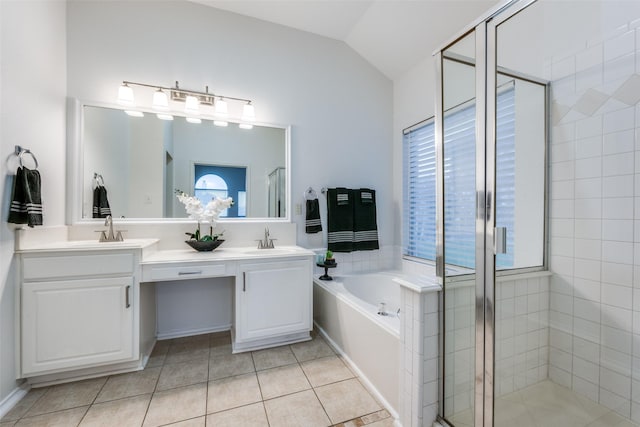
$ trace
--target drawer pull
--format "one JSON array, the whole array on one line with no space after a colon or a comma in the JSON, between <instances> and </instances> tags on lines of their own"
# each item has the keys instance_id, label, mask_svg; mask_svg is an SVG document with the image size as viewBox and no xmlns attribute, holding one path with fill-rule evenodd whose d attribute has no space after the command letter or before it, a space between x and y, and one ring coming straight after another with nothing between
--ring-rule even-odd
<instances>
[{"instance_id":1,"label":"drawer pull","mask_svg":"<svg viewBox=\"0 0 640 427\"><path fill-rule=\"evenodd\" d=\"M178 272L178 275L197 275L202 274L202 271L200 270L196 271L182 271Z\"/></svg>"},{"instance_id":2,"label":"drawer pull","mask_svg":"<svg viewBox=\"0 0 640 427\"><path fill-rule=\"evenodd\" d=\"M246 292L246 272L243 272L243 292Z\"/></svg>"},{"instance_id":3,"label":"drawer pull","mask_svg":"<svg viewBox=\"0 0 640 427\"><path fill-rule=\"evenodd\" d=\"M130 303L130 290L131 286L129 285L127 286L126 287L126 308L130 308L131 304Z\"/></svg>"}]
</instances>

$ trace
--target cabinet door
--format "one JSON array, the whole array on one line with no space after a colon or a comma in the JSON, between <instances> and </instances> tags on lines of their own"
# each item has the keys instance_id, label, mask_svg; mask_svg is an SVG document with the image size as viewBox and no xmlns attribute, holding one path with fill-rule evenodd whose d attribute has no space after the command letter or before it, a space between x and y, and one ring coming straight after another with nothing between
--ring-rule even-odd
<instances>
[{"instance_id":1,"label":"cabinet door","mask_svg":"<svg viewBox=\"0 0 640 427\"><path fill-rule=\"evenodd\" d=\"M311 311L312 285L312 267L309 260L295 260L295 261L271 263L241 265L239 280L235 290L238 299L236 324L237 340L242 341L307 331L311 330L312 315Z\"/></svg>"},{"instance_id":2,"label":"cabinet door","mask_svg":"<svg viewBox=\"0 0 640 427\"><path fill-rule=\"evenodd\" d=\"M86 279L23 283L22 288L22 374L26 376L51 371L59 371L91 365L96 365L118 361L133 360L136 349L133 340L133 278L129 277L114 278Z\"/></svg>"}]
</instances>

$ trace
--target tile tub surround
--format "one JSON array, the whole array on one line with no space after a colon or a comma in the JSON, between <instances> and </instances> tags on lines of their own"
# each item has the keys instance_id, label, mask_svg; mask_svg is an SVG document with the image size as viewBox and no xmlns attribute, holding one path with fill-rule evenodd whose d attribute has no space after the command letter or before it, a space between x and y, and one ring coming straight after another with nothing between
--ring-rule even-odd
<instances>
[{"instance_id":1,"label":"tile tub surround","mask_svg":"<svg viewBox=\"0 0 640 427\"><path fill-rule=\"evenodd\" d=\"M640 25L637 20L617 29L615 34L585 43L580 50L556 57L547 64L551 86L550 154L549 163L550 193L550 250L549 265L553 275L550 290L550 355L549 378L613 410L636 423L640 421Z\"/></svg>"},{"instance_id":2,"label":"tile tub surround","mask_svg":"<svg viewBox=\"0 0 640 427\"><path fill-rule=\"evenodd\" d=\"M392 426L394 421L322 338L316 335L312 341L247 353L231 354L229 333L215 333L157 342L148 366L142 371L93 379L32 390L0 421L1 427L40 425L69 426L156 426L160 425L199 426L211 425L222 426L323 426L360 425Z\"/></svg>"}]
</instances>

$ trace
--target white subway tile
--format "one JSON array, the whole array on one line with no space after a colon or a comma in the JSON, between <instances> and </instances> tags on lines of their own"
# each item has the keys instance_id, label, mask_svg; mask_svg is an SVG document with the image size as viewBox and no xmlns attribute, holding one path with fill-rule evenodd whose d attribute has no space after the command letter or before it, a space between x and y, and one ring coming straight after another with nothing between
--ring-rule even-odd
<instances>
[{"instance_id":1,"label":"white subway tile","mask_svg":"<svg viewBox=\"0 0 640 427\"><path fill-rule=\"evenodd\" d=\"M632 358L630 354L623 353L613 349L604 346L601 348L600 365L605 368L613 371L624 376L631 377L632 371Z\"/></svg>"},{"instance_id":2,"label":"white subway tile","mask_svg":"<svg viewBox=\"0 0 640 427\"><path fill-rule=\"evenodd\" d=\"M554 382L569 388L571 387L571 375L569 372L561 370L561 369L550 366L549 369L549 378Z\"/></svg>"},{"instance_id":3,"label":"white subway tile","mask_svg":"<svg viewBox=\"0 0 640 427\"><path fill-rule=\"evenodd\" d=\"M602 193L603 197L608 198L633 197L634 193L634 177L633 173L628 175L608 176L603 178L603 182Z\"/></svg>"},{"instance_id":4,"label":"white subway tile","mask_svg":"<svg viewBox=\"0 0 640 427\"><path fill-rule=\"evenodd\" d=\"M572 180L574 177L575 165L575 161L566 161L562 162L552 163L550 169L550 175L551 181Z\"/></svg>"},{"instance_id":5,"label":"white subway tile","mask_svg":"<svg viewBox=\"0 0 640 427\"><path fill-rule=\"evenodd\" d=\"M613 410L618 413L623 414L626 418L630 418L630 400L624 397L618 395L600 386L600 401L599 403L608 408Z\"/></svg>"},{"instance_id":6,"label":"white subway tile","mask_svg":"<svg viewBox=\"0 0 640 427\"><path fill-rule=\"evenodd\" d=\"M554 274L551 278L550 285L550 291L567 295L573 295L573 270L572 266L570 275L563 275L556 272L550 267ZM573 265L572 261L570 265ZM598 294L599 296L599 289Z\"/></svg>"},{"instance_id":7,"label":"white subway tile","mask_svg":"<svg viewBox=\"0 0 640 427\"><path fill-rule=\"evenodd\" d=\"M608 61L619 57L625 55L633 53L635 50L635 39L636 35L634 29L619 36L604 42L604 61Z\"/></svg>"},{"instance_id":8,"label":"white subway tile","mask_svg":"<svg viewBox=\"0 0 640 427\"><path fill-rule=\"evenodd\" d=\"M603 203L601 199L576 199L574 203L575 209L574 214L576 219L598 219L602 218L603 210Z\"/></svg>"},{"instance_id":9,"label":"white subway tile","mask_svg":"<svg viewBox=\"0 0 640 427\"><path fill-rule=\"evenodd\" d=\"M576 136L576 131L574 122L568 124L556 125L552 127L551 132L551 144L561 143L574 140Z\"/></svg>"},{"instance_id":10,"label":"white subway tile","mask_svg":"<svg viewBox=\"0 0 640 427\"><path fill-rule=\"evenodd\" d=\"M576 66L575 57L571 56L558 61L556 61L551 64L552 76L552 80L559 80L568 76L575 74Z\"/></svg>"},{"instance_id":11,"label":"white subway tile","mask_svg":"<svg viewBox=\"0 0 640 427\"><path fill-rule=\"evenodd\" d=\"M604 79L604 74L603 65L598 66L594 67L578 72L575 77L576 92L579 93L590 92L601 93L605 98L607 95L592 88L601 87ZM583 111L587 116L592 114L598 109L590 111L589 110ZM596 103L594 107L599 106Z\"/></svg>"},{"instance_id":12,"label":"white subway tile","mask_svg":"<svg viewBox=\"0 0 640 427\"><path fill-rule=\"evenodd\" d=\"M554 348L550 349L550 364L557 368L559 368L570 372L572 365L572 358L571 354Z\"/></svg>"},{"instance_id":13,"label":"white subway tile","mask_svg":"<svg viewBox=\"0 0 640 427\"><path fill-rule=\"evenodd\" d=\"M574 224L575 230L575 237L585 239L602 239L602 220L598 219L576 219Z\"/></svg>"},{"instance_id":14,"label":"white subway tile","mask_svg":"<svg viewBox=\"0 0 640 427\"><path fill-rule=\"evenodd\" d=\"M633 106L604 114L603 123L603 130L604 134L632 130L634 127L635 110Z\"/></svg>"},{"instance_id":15,"label":"white subway tile","mask_svg":"<svg viewBox=\"0 0 640 427\"><path fill-rule=\"evenodd\" d=\"M553 237L574 237L574 219L568 219L554 218L550 220L550 235Z\"/></svg>"},{"instance_id":16,"label":"white subway tile","mask_svg":"<svg viewBox=\"0 0 640 427\"><path fill-rule=\"evenodd\" d=\"M549 315L550 328L551 328L557 331L562 331L562 332L571 334L573 330L573 318L571 314L560 313L556 311L550 310Z\"/></svg>"},{"instance_id":17,"label":"white subway tile","mask_svg":"<svg viewBox=\"0 0 640 427\"><path fill-rule=\"evenodd\" d=\"M595 364L599 363L600 351L600 345L595 342L586 340L578 337L574 337L573 348L573 354L576 355L585 360Z\"/></svg>"},{"instance_id":18,"label":"white subway tile","mask_svg":"<svg viewBox=\"0 0 640 427\"><path fill-rule=\"evenodd\" d=\"M592 280L580 278L574 278L574 292L575 296L597 302L600 302L601 294L601 284L599 278L595 280Z\"/></svg>"},{"instance_id":19,"label":"white subway tile","mask_svg":"<svg viewBox=\"0 0 640 427\"><path fill-rule=\"evenodd\" d=\"M603 157L603 168L602 172L604 176L631 175L634 174L635 162L634 156L627 153L620 153L622 154L608 155ZM607 195L606 190L603 195Z\"/></svg>"},{"instance_id":20,"label":"white subway tile","mask_svg":"<svg viewBox=\"0 0 640 427\"><path fill-rule=\"evenodd\" d=\"M632 307L632 298L633 296L631 287L611 284L603 283L601 293L602 291L601 303L620 308L624 308L630 310Z\"/></svg>"},{"instance_id":21,"label":"white subway tile","mask_svg":"<svg viewBox=\"0 0 640 427\"><path fill-rule=\"evenodd\" d=\"M582 159L589 158L598 157L602 156L603 144L603 139L602 135L599 135L581 139L576 140L575 149L575 159Z\"/></svg>"},{"instance_id":22,"label":"white subway tile","mask_svg":"<svg viewBox=\"0 0 640 427\"><path fill-rule=\"evenodd\" d=\"M586 397L595 402L598 402L599 398L599 386L574 375L572 385L572 390L577 393Z\"/></svg>"},{"instance_id":23,"label":"white subway tile","mask_svg":"<svg viewBox=\"0 0 640 427\"><path fill-rule=\"evenodd\" d=\"M610 154L622 153L634 151L635 147L634 134L633 128L625 131L615 132L604 135L603 148L603 154L607 155Z\"/></svg>"},{"instance_id":24,"label":"white subway tile","mask_svg":"<svg viewBox=\"0 0 640 427\"><path fill-rule=\"evenodd\" d=\"M633 266L625 264L603 262L601 267L602 267L601 273L603 282L631 287L633 284Z\"/></svg>"},{"instance_id":25,"label":"white subway tile","mask_svg":"<svg viewBox=\"0 0 640 427\"><path fill-rule=\"evenodd\" d=\"M593 322L582 319L578 317L574 318L573 332L575 336L582 338L589 341L598 342L600 341L601 326L599 322Z\"/></svg>"},{"instance_id":26,"label":"white subway tile","mask_svg":"<svg viewBox=\"0 0 640 427\"><path fill-rule=\"evenodd\" d=\"M640 265L640 244L638 243L634 243L633 248L634 246L634 251L633 255L634 261L634 265Z\"/></svg>"},{"instance_id":27,"label":"white subway tile","mask_svg":"<svg viewBox=\"0 0 640 427\"><path fill-rule=\"evenodd\" d=\"M598 365L583 359L574 355L572 360L573 366L573 374L579 377L584 380L588 381L595 384L598 384L599 376L599 369Z\"/></svg>"},{"instance_id":28,"label":"white subway tile","mask_svg":"<svg viewBox=\"0 0 640 427\"><path fill-rule=\"evenodd\" d=\"M594 322L600 322L600 303L580 298L575 297L573 301L573 315L580 318Z\"/></svg>"},{"instance_id":29,"label":"white subway tile","mask_svg":"<svg viewBox=\"0 0 640 427\"><path fill-rule=\"evenodd\" d=\"M551 162L563 162L565 161L574 160L575 156L575 142L567 142L565 143L552 145L551 150L551 156L550 158Z\"/></svg>"},{"instance_id":30,"label":"white subway tile","mask_svg":"<svg viewBox=\"0 0 640 427\"><path fill-rule=\"evenodd\" d=\"M573 275L574 268L573 266L574 262L571 257L555 256L550 256L550 267L552 271L558 274L570 276Z\"/></svg>"},{"instance_id":31,"label":"white subway tile","mask_svg":"<svg viewBox=\"0 0 640 427\"><path fill-rule=\"evenodd\" d=\"M573 342L573 336L569 333L564 332L554 328L550 329L550 346L557 349L570 353L572 348Z\"/></svg>"},{"instance_id":32,"label":"white subway tile","mask_svg":"<svg viewBox=\"0 0 640 427\"><path fill-rule=\"evenodd\" d=\"M577 258L593 260L601 260L602 243L600 240L588 239L576 239L571 242L575 242L575 257Z\"/></svg>"},{"instance_id":33,"label":"white subway tile","mask_svg":"<svg viewBox=\"0 0 640 427\"><path fill-rule=\"evenodd\" d=\"M600 371L600 387L627 399L631 399L631 380L630 378L608 369L601 366Z\"/></svg>"},{"instance_id":34,"label":"white subway tile","mask_svg":"<svg viewBox=\"0 0 640 427\"><path fill-rule=\"evenodd\" d=\"M603 44L597 44L576 54L576 71L580 71L585 70L592 67L601 66L604 57L603 54Z\"/></svg>"},{"instance_id":35,"label":"white subway tile","mask_svg":"<svg viewBox=\"0 0 640 427\"><path fill-rule=\"evenodd\" d=\"M575 138L578 139L593 137L602 136L603 132L603 120L602 116L597 115L592 117L579 121L575 123Z\"/></svg>"},{"instance_id":36,"label":"white subway tile","mask_svg":"<svg viewBox=\"0 0 640 427\"><path fill-rule=\"evenodd\" d=\"M587 158L575 160L575 179L593 178L602 176L602 159L599 157L590 157L592 158ZM568 163L567 161L562 163Z\"/></svg>"},{"instance_id":37,"label":"white subway tile","mask_svg":"<svg viewBox=\"0 0 640 427\"><path fill-rule=\"evenodd\" d=\"M608 262L624 264L633 264L634 262L633 243L628 242L602 241L602 260Z\"/></svg>"},{"instance_id":38,"label":"white subway tile","mask_svg":"<svg viewBox=\"0 0 640 427\"><path fill-rule=\"evenodd\" d=\"M559 181L562 182L567 182L574 183L575 189L575 199L588 198L602 198L602 180L601 176L596 178L580 179L573 181Z\"/></svg>"},{"instance_id":39,"label":"white subway tile","mask_svg":"<svg viewBox=\"0 0 640 427\"><path fill-rule=\"evenodd\" d=\"M635 54L627 54L629 55L622 56L616 59L604 62L604 80L605 84L610 83L615 87L619 86L623 82L621 81L632 75L635 71Z\"/></svg>"},{"instance_id":40,"label":"white subway tile","mask_svg":"<svg viewBox=\"0 0 640 427\"><path fill-rule=\"evenodd\" d=\"M601 305L601 323L604 325L623 330L627 332L632 332L632 325L633 319L632 314L632 310L605 304L604 301ZM603 298L605 297L604 292L605 292L603 288Z\"/></svg>"},{"instance_id":41,"label":"white subway tile","mask_svg":"<svg viewBox=\"0 0 640 427\"><path fill-rule=\"evenodd\" d=\"M550 309L561 313L568 314L573 314L573 299L571 296L560 294L555 294L553 298L550 299ZM516 308L516 315L517 313L517 306ZM527 303L525 299L525 304ZM526 304L525 308L526 309Z\"/></svg>"},{"instance_id":42,"label":"white subway tile","mask_svg":"<svg viewBox=\"0 0 640 427\"><path fill-rule=\"evenodd\" d=\"M574 276L577 278L581 278L590 280L599 281L600 277L601 269L600 262L590 260L574 259Z\"/></svg>"},{"instance_id":43,"label":"white subway tile","mask_svg":"<svg viewBox=\"0 0 640 427\"><path fill-rule=\"evenodd\" d=\"M551 199L574 199L574 185L573 181L555 181L551 183L550 193Z\"/></svg>"},{"instance_id":44,"label":"white subway tile","mask_svg":"<svg viewBox=\"0 0 640 427\"><path fill-rule=\"evenodd\" d=\"M634 219L634 200L631 196L626 198L613 198L607 199L603 202L602 211L602 219Z\"/></svg>"},{"instance_id":45,"label":"white subway tile","mask_svg":"<svg viewBox=\"0 0 640 427\"><path fill-rule=\"evenodd\" d=\"M602 220L602 239L607 240L629 242L633 241L634 229L634 221L630 220Z\"/></svg>"},{"instance_id":46,"label":"white subway tile","mask_svg":"<svg viewBox=\"0 0 640 427\"><path fill-rule=\"evenodd\" d=\"M624 330L603 325L600 332L601 334L601 341L602 345L627 354L631 354L632 340L632 334Z\"/></svg>"}]
</instances>

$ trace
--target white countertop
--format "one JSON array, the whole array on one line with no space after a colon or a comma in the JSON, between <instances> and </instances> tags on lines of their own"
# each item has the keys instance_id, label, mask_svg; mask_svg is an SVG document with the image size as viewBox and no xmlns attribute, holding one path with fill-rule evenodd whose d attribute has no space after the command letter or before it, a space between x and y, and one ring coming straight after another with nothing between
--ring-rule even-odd
<instances>
[{"instance_id":1,"label":"white countertop","mask_svg":"<svg viewBox=\"0 0 640 427\"><path fill-rule=\"evenodd\" d=\"M296 246L282 246L271 249L257 249L254 247L226 247L222 246L210 252L199 252L190 248L171 250L161 250L153 252L144 257L141 264L145 265L152 264L163 264L169 262L187 262L220 261L245 260L267 258L271 259L292 257L299 256L313 256L314 252L304 248Z\"/></svg>"},{"instance_id":2,"label":"white countertop","mask_svg":"<svg viewBox=\"0 0 640 427\"><path fill-rule=\"evenodd\" d=\"M30 253L60 251L79 251L102 250L135 249L143 249L148 248L156 244L160 240L156 239L125 239L124 241L114 242L99 242L96 240L79 240L57 241L46 242L42 244L36 245L29 247L24 247L15 251L18 253Z\"/></svg>"}]
</instances>

